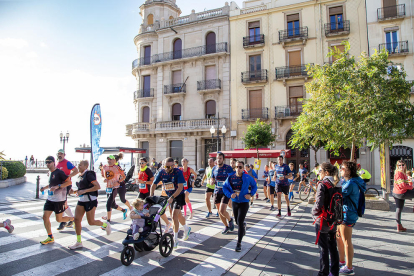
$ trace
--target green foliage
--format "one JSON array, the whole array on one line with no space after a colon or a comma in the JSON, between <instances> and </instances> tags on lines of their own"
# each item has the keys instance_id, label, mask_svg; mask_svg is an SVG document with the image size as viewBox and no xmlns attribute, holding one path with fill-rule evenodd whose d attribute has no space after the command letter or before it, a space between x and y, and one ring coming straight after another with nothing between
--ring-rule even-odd
<instances>
[{"instance_id":1,"label":"green foliage","mask_svg":"<svg viewBox=\"0 0 414 276\"><path fill-rule=\"evenodd\" d=\"M247 131L242 139L245 144L245 147L248 149L256 148L258 153L258 148L261 147L265 147L272 143L275 140L276 136L272 134L272 130L271 123L269 123L261 122L259 118L254 124L250 124L247 129Z\"/></svg>"},{"instance_id":2,"label":"green foliage","mask_svg":"<svg viewBox=\"0 0 414 276\"><path fill-rule=\"evenodd\" d=\"M6 167L2 167L1 178L0 180L4 180L7 179L8 175L8 171Z\"/></svg>"},{"instance_id":3,"label":"green foliage","mask_svg":"<svg viewBox=\"0 0 414 276\"><path fill-rule=\"evenodd\" d=\"M371 151L387 140L390 144L398 143L414 134L414 107L410 101L410 91L412 84L405 80L406 74L403 68L400 70L394 67L392 62L388 60L388 54L385 50L379 53L376 51L370 58L363 52L357 61L354 56L349 55L349 42L342 42L346 50L342 53L338 50L332 51L328 56L334 56L338 59L332 64L308 66L308 74L313 77L311 82L306 83L306 90L311 96L304 104L302 113L292 127L293 133L291 145L300 148L306 147L319 141L323 142L325 149L333 151L337 153L342 146L349 147L361 146L365 137L372 146Z\"/></svg>"},{"instance_id":4,"label":"green foliage","mask_svg":"<svg viewBox=\"0 0 414 276\"><path fill-rule=\"evenodd\" d=\"M8 171L8 179L10 179L22 177L26 174L26 169L23 163L19 161L5 161L1 163L3 163L3 167L6 167Z\"/></svg>"},{"instance_id":5,"label":"green foliage","mask_svg":"<svg viewBox=\"0 0 414 276\"><path fill-rule=\"evenodd\" d=\"M2 152L1 150L0 155L0 160L6 160L5 157L6 156L3 150Z\"/></svg>"}]
</instances>

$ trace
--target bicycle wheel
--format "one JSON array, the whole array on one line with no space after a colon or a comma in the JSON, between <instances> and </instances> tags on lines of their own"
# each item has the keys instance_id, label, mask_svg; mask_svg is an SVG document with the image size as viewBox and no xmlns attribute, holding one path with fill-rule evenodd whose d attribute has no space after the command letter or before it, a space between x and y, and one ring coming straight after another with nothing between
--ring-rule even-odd
<instances>
[{"instance_id":1,"label":"bicycle wheel","mask_svg":"<svg viewBox=\"0 0 414 276\"><path fill-rule=\"evenodd\" d=\"M303 201L307 200L308 196L309 197L310 192L310 188L309 186L305 186L303 187L302 187L299 193L299 198Z\"/></svg>"},{"instance_id":2,"label":"bicycle wheel","mask_svg":"<svg viewBox=\"0 0 414 276\"><path fill-rule=\"evenodd\" d=\"M370 187L372 188L368 188L365 193L366 196L378 196L380 195L378 190L376 188Z\"/></svg>"}]
</instances>

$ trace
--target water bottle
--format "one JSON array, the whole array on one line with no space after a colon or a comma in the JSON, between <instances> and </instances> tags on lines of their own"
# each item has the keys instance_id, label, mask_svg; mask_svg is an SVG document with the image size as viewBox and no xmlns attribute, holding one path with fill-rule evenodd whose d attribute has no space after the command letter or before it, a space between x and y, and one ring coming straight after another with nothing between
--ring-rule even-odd
<instances>
[{"instance_id":1,"label":"water bottle","mask_svg":"<svg viewBox=\"0 0 414 276\"><path fill-rule=\"evenodd\" d=\"M42 190L42 195L44 195L44 190ZM43 188L43 187L42 186L42 188Z\"/></svg>"}]
</instances>

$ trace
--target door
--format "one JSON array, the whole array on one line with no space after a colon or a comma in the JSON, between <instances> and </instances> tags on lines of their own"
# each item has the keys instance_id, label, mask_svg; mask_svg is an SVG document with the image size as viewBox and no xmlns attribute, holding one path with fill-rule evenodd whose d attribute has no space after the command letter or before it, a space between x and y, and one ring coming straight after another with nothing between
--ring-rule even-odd
<instances>
[{"instance_id":1,"label":"door","mask_svg":"<svg viewBox=\"0 0 414 276\"><path fill-rule=\"evenodd\" d=\"M216 34L213 32L211 32L207 34L206 39L206 54L215 53L216 53Z\"/></svg>"},{"instance_id":2,"label":"door","mask_svg":"<svg viewBox=\"0 0 414 276\"><path fill-rule=\"evenodd\" d=\"M204 142L204 160L203 167L206 167L208 164L209 154L212 152L216 152L217 150L217 139L205 139ZM221 139L219 139L219 144L218 148L220 152L221 149ZM216 159L216 157L213 158Z\"/></svg>"},{"instance_id":3,"label":"door","mask_svg":"<svg viewBox=\"0 0 414 276\"><path fill-rule=\"evenodd\" d=\"M143 76L143 97L148 97L152 96L150 94L150 89L151 85L150 84L150 76Z\"/></svg>"},{"instance_id":4,"label":"door","mask_svg":"<svg viewBox=\"0 0 414 276\"><path fill-rule=\"evenodd\" d=\"M249 25L249 43L250 45L260 43L260 22L258 21L254 21L256 22L250 22Z\"/></svg>"},{"instance_id":5,"label":"door","mask_svg":"<svg viewBox=\"0 0 414 276\"><path fill-rule=\"evenodd\" d=\"M148 160L149 156L149 143L148 141L144 141L142 142L141 143L141 147L144 149L146 149L146 153L144 153L140 156L143 157L147 158L147 161L150 161Z\"/></svg>"},{"instance_id":6,"label":"door","mask_svg":"<svg viewBox=\"0 0 414 276\"><path fill-rule=\"evenodd\" d=\"M173 83L172 92L175 93L181 92L181 90L182 82L181 84L182 79L181 74L181 70L177 71L173 71Z\"/></svg>"},{"instance_id":7,"label":"door","mask_svg":"<svg viewBox=\"0 0 414 276\"><path fill-rule=\"evenodd\" d=\"M287 17L288 35L289 38L293 37L300 36L300 28L299 19L299 15L298 13L296 14L288 15Z\"/></svg>"},{"instance_id":8,"label":"door","mask_svg":"<svg viewBox=\"0 0 414 276\"><path fill-rule=\"evenodd\" d=\"M383 0L383 12L384 18L394 17L397 16L397 11L396 0Z\"/></svg>"},{"instance_id":9,"label":"door","mask_svg":"<svg viewBox=\"0 0 414 276\"><path fill-rule=\"evenodd\" d=\"M330 31L334 32L337 31L343 31L344 27L343 20L343 6L339 6L337 7L333 7L329 9L330 23Z\"/></svg>"},{"instance_id":10,"label":"door","mask_svg":"<svg viewBox=\"0 0 414 276\"><path fill-rule=\"evenodd\" d=\"M250 90L249 93L249 118L262 118L262 90Z\"/></svg>"},{"instance_id":11,"label":"door","mask_svg":"<svg viewBox=\"0 0 414 276\"><path fill-rule=\"evenodd\" d=\"M150 121L150 108L148 106L144 106L146 107L143 107L142 112L143 116L142 117L142 122L149 123Z\"/></svg>"},{"instance_id":12,"label":"door","mask_svg":"<svg viewBox=\"0 0 414 276\"><path fill-rule=\"evenodd\" d=\"M180 165L183 155L183 141L179 140L174 140L170 141L170 158L171 156L174 160L178 160Z\"/></svg>"},{"instance_id":13,"label":"door","mask_svg":"<svg viewBox=\"0 0 414 276\"><path fill-rule=\"evenodd\" d=\"M386 47L387 51L391 54L392 53L400 52L400 49L398 49L398 32L396 31L390 31L385 33L386 39Z\"/></svg>"},{"instance_id":14,"label":"door","mask_svg":"<svg viewBox=\"0 0 414 276\"><path fill-rule=\"evenodd\" d=\"M298 115L302 112L303 96L303 86L295 86L293 87L289 87L289 101L290 115L294 116Z\"/></svg>"},{"instance_id":15,"label":"door","mask_svg":"<svg viewBox=\"0 0 414 276\"><path fill-rule=\"evenodd\" d=\"M205 69L205 89L213 89L217 88L216 85L216 80L217 76L216 71L216 66L206 66Z\"/></svg>"},{"instance_id":16,"label":"door","mask_svg":"<svg viewBox=\"0 0 414 276\"><path fill-rule=\"evenodd\" d=\"M173 44L173 59L178 59L182 58L182 43L181 39L176 39Z\"/></svg>"},{"instance_id":17,"label":"door","mask_svg":"<svg viewBox=\"0 0 414 276\"><path fill-rule=\"evenodd\" d=\"M147 65L151 63L151 46L145 46L144 49L144 65Z\"/></svg>"},{"instance_id":18,"label":"door","mask_svg":"<svg viewBox=\"0 0 414 276\"><path fill-rule=\"evenodd\" d=\"M181 119L181 104L177 103L172 106L172 120L175 121L180 121Z\"/></svg>"},{"instance_id":19,"label":"door","mask_svg":"<svg viewBox=\"0 0 414 276\"><path fill-rule=\"evenodd\" d=\"M287 71L285 71L289 74L286 76L285 77L302 75L301 74L301 51L292 51L288 53L289 67Z\"/></svg>"},{"instance_id":20,"label":"door","mask_svg":"<svg viewBox=\"0 0 414 276\"><path fill-rule=\"evenodd\" d=\"M249 57L249 77L250 81L259 80L261 80L262 76L261 75L261 55L254 55Z\"/></svg>"}]
</instances>

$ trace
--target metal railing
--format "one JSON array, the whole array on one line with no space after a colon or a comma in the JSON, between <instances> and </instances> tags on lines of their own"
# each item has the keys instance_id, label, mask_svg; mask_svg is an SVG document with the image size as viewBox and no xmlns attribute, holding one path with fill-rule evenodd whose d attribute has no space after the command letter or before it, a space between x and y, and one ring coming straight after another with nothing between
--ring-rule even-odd
<instances>
[{"instance_id":1,"label":"metal railing","mask_svg":"<svg viewBox=\"0 0 414 276\"><path fill-rule=\"evenodd\" d=\"M186 130L197 129L210 129L212 125L217 126L217 119L205 119L185 120L175 121L157 122L155 125L156 130L175 130L182 129ZM220 118L220 125L224 125L225 124L225 120L224 118Z\"/></svg>"},{"instance_id":2,"label":"metal railing","mask_svg":"<svg viewBox=\"0 0 414 276\"><path fill-rule=\"evenodd\" d=\"M299 116L302 112L302 105L294 105L290 106L275 106L275 118L283 118L295 116Z\"/></svg>"},{"instance_id":3,"label":"metal railing","mask_svg":"<svg viewBox=\"0 0 414 276\"><path fill-rule=\"evenodd\" d=\"M164 88L164 94L184 93L186 93L186 85L182 83L178 83L178 84L165 85Z\"/></svg>"},{"instance_id":4,"label":"metal railing","mask_svg":"<svg viewBox=\"0 0 414 276\"><path fill-rule=\"evenodd\" d=\"M259 118L260 119L268 119L269 117L269 115L268 108L255 108L251 109L242 109L242 120L255 119Z\"/></svg>"},{"instance_id":5,"label":"metal railing","mask_svg":"<svg viewBox=\"0 0 414 276\"><path fill-rule=\"evenodd\" d=\"M154 88L147 88L145 89L141 89L134 92L134 100L138 99L139 98L143 98L154 97Z\"/></svg>"},{"instance_id":6,"label":"metal railing","mask_svg":"<svg viewBox=\"0 0 414 276\"><path fill-rule=\"evenodd\" d=\"M264 34L259 34L261 35L256 35L243 37L243 47L247 47L260 44L264 44Z\"/></svg>"},{"instance_id":7,"label":"metal railing","mask_svg":"<svg viewBox=\"0 0 414 276\"><path fill-rule=\"evenodd\" d=\"M241 75L241 79L242 83L256 82L263 81L267 81L268 79L268 74L267 69L261 69L263 70L254 71L250 71L242 72Z\"/></svg>"},{"instance_id":8,"label":"metal railing","mask_svg":"<svg viewBox=\"0 0 414 276\"><path fill-rule=\"evenodd\" d=\"M191 57L200 56L213 53L227 52L227 42L221 42L223 43L218 43L214 44L206 45L174 51L157 54L153 55L151 61L153 63L162 62L171 60L176 59L187 58Z\"/></svg>"},{"instance_id":9,"label":"metal railing","mask_svg":"<svg viewBox=\"0 0 414 276\"><path fill-rule=\"evenodd\" d=\"M408 45L408 41L398 41L400 42L385 43L379 44L379 50L381 51L384 49L386 49L390 55L391 54L407 53L409 52Z\"/></svg>"},{"instance_id":10,"label":"metal railing","mask_svg":"<svg viewBox=\"0 0 414 276\"><path fill-rule=\"evenodd\" d=\"M282 30L279 31L279 41L283 42L284 41L292 39L307 39L308 37L308 27L297 27L299 28L294 28Z\"/></svg>"},{"instance_id":11,"label":"metal railing","mask_svg":"<svg viewBox=\"0 0 414 276\"><path fill-rule=\"evenodd\" d=\"M346 21L342 21L331 23L325 23L325 34L326 36L344 32L350 32L350 21L348 20L344 20Z\"/></svg>"},{"instance_id":12,"label":"metal railing","mask_svg":"<svg viewBox=\"0 0 414 276\"><path fill-rule=\"evenodd\" d=\"M275 79L281 79L294 77L299 76L308 76L306 69L306 65L305 64L301 64L303 65L293 66L279 67L275 68Z\"/></svg>"},{"instance_id":13,"label":"metal railing","mask_svg":"<svg viewBox=\"0 0 414 276\"><path fill-rule=\"evenodd\" d=\"M197 81L197 91L203 90L220 89L221 89L221 80L219 79L211 79L209 80Z\"/></svg>"},{"instance_id":14,"label":"metal railing","mask_svg":"<svg viewBox=\"0 0 414 276\"><path fill-rule=\"evenodd\" d=\"M390 18L400 17L404 17L406 14L405 8L405 4L401 4L399 5L386 7L380 8L377 9L377 16L378 20L384 20Z\"/></svg>"}]
</instances>

